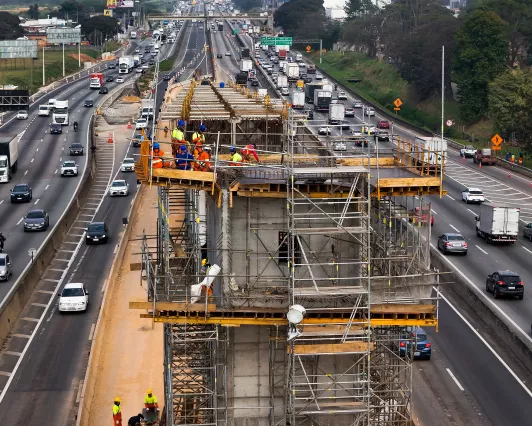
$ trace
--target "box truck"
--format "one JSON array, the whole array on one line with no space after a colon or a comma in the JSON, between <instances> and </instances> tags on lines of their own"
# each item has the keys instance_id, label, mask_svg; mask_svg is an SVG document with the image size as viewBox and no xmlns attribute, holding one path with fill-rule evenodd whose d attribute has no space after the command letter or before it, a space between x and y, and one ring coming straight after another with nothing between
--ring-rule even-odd
<instances>
[{"instance_id":1,"label":"box truck","mask_svg":"<svg viewBox=\"0 0 532 426\"><path fill-rule=\"evenodd\" d=\"M119 59L119 74L123 74L128 73L132 70L134 63L133 57L131 56L124 56L120 58Z\"/></svg>"},{"instance_id":2,"label":"box truck","mask_svg":"<svg viewBox=\"0 0 532 426\"><path fill-rule=\"evenodd\" d=\"M302 91L293 91L292 93L291 100L292 108L295 109L303 109L305 105L305 93Z\"/></svg>"},{"instance_id":3,"label":"box truck","mask_svg":"<svg viewBox=\"0 0 532 426\"><path fill-rule=\"evenodd\" d=\"M288 87L288 79L286 75L279 75L277 79L276 87L279 89L282 87Z\"/></svg>"},{"instance_id":4,"label":"box truck","mask_svg":"<svg viewBox=\"0 0 532 426\"><path fill-rule=\"evenodd\" d=\"M54 124L69 125L69 100L60 101L62 100L55 100L55 107L53 113L53 119L52 121Z\"/></svg>"},{"instance_id":5,"label":"box truck","mask_svg":"<svg viewBox=\"0 0 532 426\"><path fill-rule=\"evenodd\" d=\"M104 86L104 74L102 73L92 73L89 78L90 84L90 89L99 89Z\"/></svg>"},{"instance_id":6,"label":"box truck","mask_svg":"<svg viewBox=\"0 0 532 426\"><path fill-rule=\"evenodd\" d=\"M436 165L445 164L447 155L447 140L443 140L439 137L416 137L413 144L412 154L414 158L419 159L424 163L432 165Z\"/></svg>"},{"instance_id":7,"label":"box truck","mask_svg":"<svg viewBox=\"0 0 532 426\"><path fill-rule=\"evenodd\" d=\"M340 103L333 104L331 103L329 107L329 124L333 125L337 125L341 124L345 117L345 109L343 104L338 104Z\"/></svg>"},{"instance_id":8,"label":"box truck","mask_svg":"<svg viewBox=\"0 0 532 426\"><path fill-rule=\"evenodd\" d=\"M314 109L317 111L328 111L332 100L332 92L320 89L314 91Z\"/></svg>"},{"instance_id":9,"label":"box truck","mask_svg":"<svg viewBox=\"0 0 532 426\"><path fill-rule=\"evenodd\" d=\"M321 83L313 82L315 83L310 83L305 85L305 101L308 103L314 103L314 94L317 89L321 89L323 85Z\"/></svg>"},{"instance_id":10,"label":"box truck","mask_svg":"<svg viewBox=\"0 0 532 426\"><path fill-rule=\"evenodd\" d=\"M251 59L242 59L240 63L240 71L243 72L248 72L253 69L253 63Z\"/></svg>"},{"instance_id":11,"label":"box truck","mask_svg":"<svg viewBox=\"0 0 532 426\"><path fill-rule=\"evenodd\" d=\"M279 52L279 58L280 62L282 60L286 60L287 56L287 51L284 49L280 49Z\"/></svg>"},{"instance_id":12,"label":"box truck","mask_svg":"<svg viewBox=\"0 0 532 426\"><path fill-rule=\"evenodd\" d=\"M286 74L288 78L289 81L297 81L299 78L299 68L298 64L294 63L288 63L287 66L286 70Z\"/></svg>"},{"instance_id":13,"label":"box truck","mask_svg":"<svg viewBox=\"0 0 532 426\"><path fill-rule=\"evenodd\" d=\"M503 242L514 243L517 239L519 231L519 223L520 209L516 207L511 207L489 203L485 203L480 206L480 214L476 218L476 230L477 236L484 238L487 243L496 242Z\"/></svg>"},{"instance_id":14,"label":"box truck","mask_svg":"<svg viewBox=\"0 0 532 426\"><path fill-rule=\"evenodd\" d=\"M12 179L12 174L17 171L18 163L18 143L19 139L18 135L4 136L0 136L0 182L8 182Z\"/></svg>"}]
</instances>

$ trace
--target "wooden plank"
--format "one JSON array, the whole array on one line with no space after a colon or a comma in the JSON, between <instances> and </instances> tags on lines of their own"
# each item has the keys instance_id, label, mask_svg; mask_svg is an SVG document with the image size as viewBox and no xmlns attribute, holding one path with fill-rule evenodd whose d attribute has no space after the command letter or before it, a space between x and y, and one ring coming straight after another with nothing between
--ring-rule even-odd
<instances>
[{"instance_id":1,"label":"wooden plank","mask_svg":"<svg viewBox=\"0 0 532 426\"><path fill-rule=\"evenodd\" d=\"M155 309L158 311L176 311L180 312L205 311L205 303L189 304L185 303L165 302L157 302L155 305ZM129 301L129 309L142 309L153 310L153 303L146 301ZM207 304L207 308L208 312L216 312L216 304Z\"/></svg>"},{"instance_id":2,"label":"wooden plank","mask_svg":"<svg viewBox=\"0 0 532 426\"><path fill-rule=\"evenodd\" d=\"M347 342L349 343L337 344L325 344L303 345L294 345L294 354L299 355L329 354L342 353L363 353L368 351L368 346L371 352L374 348L374 343L360 342ZM287 349L288 353L291 353L292 348L288 345Z\"/></svg>"},{"instance_id":3,"label":"wooden plank","mask_svg":"<svg viewBox=\"0 0 532 426\"><path fill-rule=\"evenodd\" d=\"M152 174L154 178L181 179L186 180L208 182L214 182L214 173L210 172L191 171L187 170L171 169L167 169L164 168L160 169L153 169Z\"/></svg>"},{"instance_id":4,"label":"wooden plank","mask_svg":"<svg viewBox=\"0 0 532 426\"><path fill-rule=\"evenodd\" d=\"M394 157L379 157L378 162L376 157L370 157L369 162L371 167L376 167L378 163L379 167L385 166L392 167L395 165L395 161ZM338 159L337 164L348 166L368 166L368 158L346 158L344 159Z\"/></svg>"},{"instance_id":5,"label":"wooden plank","mask_svg":"<svg viewBox=\"0 0 532 426\"><path fill-rule=\"evenodd\" d=\"M345 325L329 325L325 326L305 325L302 330L305 336L311 335L315 336L340 335L344 334L347 328L345 323ZM369 325L366 327L360 324L352 324L349 329L347 334L350 335L363 333L365 329L369 327Z\"/></svg>"},{"instance_id":6,"label":"wooden plank","mask_svg":"<svg viewBox=\"0 0 532 426\"><path fill-rule=\"evenodd\" d=\"M366 405L362 402L356 401L343 401L341 399L335 402L322 402L318 401L319 408L334 407L362 407ZM306 407L315 408L316 406L314 401L310 399L306 404L296 403L296 408Z\"/></svg>"},{"instance_id":7,"label":"wooden plank","mask_svg":"<svg viewBox=\"0 0 532 426\"><path fill-rule=\"evenodd\" d=\"M132 262L134 263L130 263L130 271L137 271L141 270L141 266L142 266L141 262Z\"/></svg>"},{"instance_id":8,"label":"wooden plank","mask_svg":"<svg viewBox=\"0 0 532 426\"><path fill-rule=\"evenodd\" d=\"M371 304L370 311L373 314L384 314L388 313L403 314L432 314L436 312L436 305L420 304Z\"/></svg>"},{"instance_id":9,"label":"wooden plank","mask_svg":"<svg viewBox=\"0 0 532 426\"><path fill-rule=\"evenodd\" d=\"M440 179L433 177L426 177L424 178L420 177L416 177L408 178L404 177L402 178L381 178L378 182L378 186L382 188L389 187L404 187L427 186L440 186ZM375 186L377 186L377 182L375 182Z\"/></svg>"}]
</instances>

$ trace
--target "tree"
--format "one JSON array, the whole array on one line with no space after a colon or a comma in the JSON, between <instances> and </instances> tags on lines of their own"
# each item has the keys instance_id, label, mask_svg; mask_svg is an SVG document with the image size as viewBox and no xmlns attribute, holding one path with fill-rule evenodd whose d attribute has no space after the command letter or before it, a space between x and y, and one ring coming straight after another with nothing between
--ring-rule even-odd
<instances>
[{"instance_id":1,"label":"tree","mask_svg":"<svg viewBox=\"0 0 532 426\"><path fill-rule=\"evenodd\" d=\"M377 12L378 8L375 6L371 0L349 0L346 4L344 8L348 19L354 19L368 16L373 14Z\"/></svg>"},{"instance_id":2,"label":"tree","mask_svg":"<svg viewBox=\"0 0 532 426\"><path fill-rule=\"evenodd\" d=\"M18 17L8 12L0 12L0 40L14 40L19 37L23 36L23 31L20 25L20 21Z\"/></svg>"},{"instance_id":3,"label":"tree","mask_svg":"<svg viewBox=\"0 0 532 426\"><path fill-rule=\"evenodd\" d=\"M494 123L497 130L507 137L515 132L517 139L525 144L530 152L532 148L532 72L529 70L524 71L516 70L515 71L503 73L490 83L489 88L489 108L490 116Z\"/></svg>"},{"instance_id":4,"label":"tree","mask_svg":"<svg viewBox=\"0 0 532 426\"><path fill-rule=\"evenodd\" d=\"M81 24L81 28L82 34L86 36L92 43L96 43L96 41L104 40L106 38L111 37L117 34L119 30L119 23L117 19L113 17L99 15L91 18L85 19Z\"/></svg>"},{"instance_id":5,"label":"tree","mask_svg":"<svg viewBox=\"0 0 532 426\"><path fill-rule=\"evenodd\" d=\"M261 4L261 0L235 0L234 2L237 10L246 11L248 11L255 8L260 8L262 3Z\"/></svg>"},{"instance_id":6,"label":"tree","mask_svg":"<svg viewBox=\"0 0 532 426\"><path fill-rule=\"evenodd\" d=\"M28 17L35 20L38 19L40 14L39 10L39 6L36 2L35 4L29 6L29 8L27 12Z\"/></svg>"},{"instance_id":7,"label":"tree","mask_svg":"<svg viewBox=\"0 0 532 426\"><path fill-rule=\"evenodd\" d=\"M508 52L507 25L498 15L490 11L476 10L465 19L462 26L455 34L456 50L454 65L455 78L457 82L461 116L468 121L477 120L487 112L489 83L499 75L505 71Z\"/></svg>"},{"instance_id":8,"label":"tree","mask_svg":"<svg viewBox=\"0 0 532 426\"><path fill-rule=\"evenodd\" d=\"M68 17L70 19L82 19L86 17L87 13L83 4L75 0L66 0L61 3L58 11L59 15L65 19Z\"/></svg>"},{"instance_id":9,"label":"tree","mask_svg":"<svg viewBox=\"0 0 532 426\"><path fill-rule=\"evenodd\" d=\"M274 15L274 19L277 25L281 26L286 34L292 35L297 33L300 26L306 22L305 27L306 27L310 19L315 21L317 16L323 16L323 21L318 27L308 28L310 31L305 34L305 38L320 38L321 32L323 28L323 23L325 19L325 11L323 5L323 0L292 0L285 3L277 9ZM313 18L309 18L309 15L318 14Z\"/></svg>"}]
</instances>

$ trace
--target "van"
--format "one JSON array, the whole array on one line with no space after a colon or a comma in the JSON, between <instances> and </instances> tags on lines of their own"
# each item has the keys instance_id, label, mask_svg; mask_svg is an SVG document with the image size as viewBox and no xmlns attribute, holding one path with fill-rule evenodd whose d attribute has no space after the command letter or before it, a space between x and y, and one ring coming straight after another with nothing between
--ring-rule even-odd
<instances>
[{"instance_id":1,"label":"van","mask_svg":"<svg viewBox=\"0 0 532 426\"><path fill-rule=\"evenodd\" d=\"M43 104L45 105L40 105L38 111L38 116L49 116L50 114L50 108L48 104Z\"/></svg>"}]
</instances>

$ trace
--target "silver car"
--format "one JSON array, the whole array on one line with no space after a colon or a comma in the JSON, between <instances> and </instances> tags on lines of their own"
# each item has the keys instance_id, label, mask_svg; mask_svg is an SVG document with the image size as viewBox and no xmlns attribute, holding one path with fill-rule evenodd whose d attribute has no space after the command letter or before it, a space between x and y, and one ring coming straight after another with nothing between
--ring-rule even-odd
<instances>
[{"instance_id":1,"label":"silver car","mask_svg":"<svg viewBox=\"0 0 532 426\"><path fill-rule=\"evenodd\" d=\"M449 253L457 253L467 255L468 245L464 238L461 234L453 233L445 233L438 237L438 247L444 254Z\"/></svg>"},{"instance_id":2,"label":"silver car","mask_svg":"<svg viewBox=\"0 0 532 426\"><path fill-rule=\"evenodd\" d=\"M8 281L9 277L13 274L13 267L9 255L5 253L0 253L0 280L7 281Z\"/></svg>"}]
</instances>

